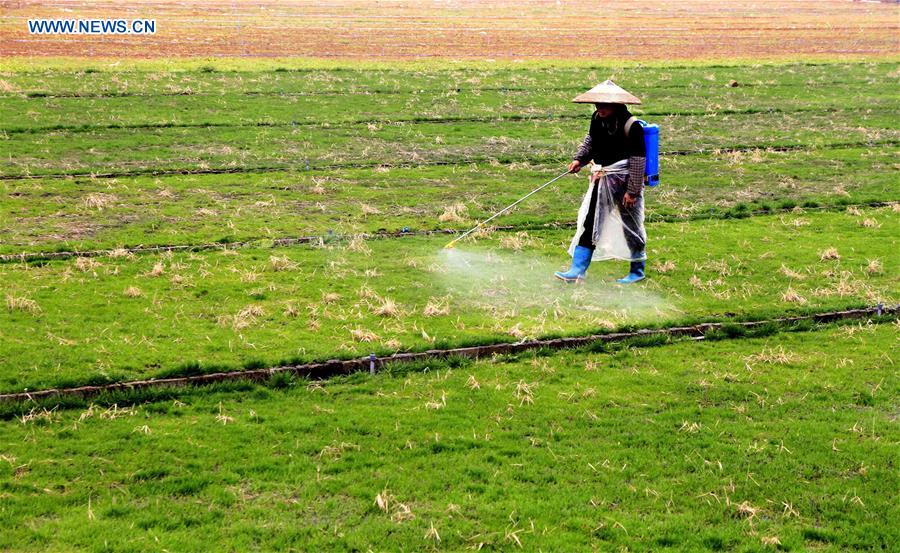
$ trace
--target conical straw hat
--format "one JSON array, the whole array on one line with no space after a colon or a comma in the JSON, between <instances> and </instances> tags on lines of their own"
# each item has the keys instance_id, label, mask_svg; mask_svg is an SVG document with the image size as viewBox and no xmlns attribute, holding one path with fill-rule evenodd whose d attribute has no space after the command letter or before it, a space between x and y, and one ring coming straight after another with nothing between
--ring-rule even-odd
<instances>
[{"instance_id":1,"label":"conical straw hat","mask_svg":"<svg viewBox=\"0 0 900 553\"><path fill-rule=\"evenodd\" d=\"M620 87L610 80L607 80L586 92L575 97L572 101L576 103L605 103L628 104L641 104L641 101L633 95Z\"/></svg>"}]
</instances>

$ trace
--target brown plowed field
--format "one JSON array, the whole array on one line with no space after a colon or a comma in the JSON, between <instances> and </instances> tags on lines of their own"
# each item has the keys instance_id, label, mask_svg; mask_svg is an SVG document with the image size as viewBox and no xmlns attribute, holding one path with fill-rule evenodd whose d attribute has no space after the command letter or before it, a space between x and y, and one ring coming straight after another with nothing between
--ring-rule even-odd
<instances>
[{"instance_id":1,"label":"brown plowed field","mask_svg":"<svg viewBox=\"0 0 900 553\"><path fill-rule=\"evenodd\" d=\"M112 57L235 56L403 59L424 57L463 58L609 58L638 60L703 58L868 55L893 55L900 52L900 6L895 2L857 2L845 0L773 1L646 0L602 2L583 0L562 2L530 0L371 1L293 0L258 2L207 0L197 1L139 0L130 2L58 0L51 1L0 1L0 56L97 56ZM30 35L26 21L35 18L151 18L157 21L157 34L133 36Z\"/></svg>"}]
</instances>

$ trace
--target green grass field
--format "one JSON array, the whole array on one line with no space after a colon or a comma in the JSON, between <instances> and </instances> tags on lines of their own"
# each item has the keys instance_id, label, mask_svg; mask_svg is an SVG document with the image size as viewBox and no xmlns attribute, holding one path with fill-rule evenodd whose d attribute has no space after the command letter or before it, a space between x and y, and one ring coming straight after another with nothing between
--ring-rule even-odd
<instances>
[{"instance_id":1,"label":"green grass field","mask_svg":"<svg viewBox=\"0 0 900 553\"><path fill-rule=\"evenodd\" d=\"M318 248L303 247L74 259L31 264L0 264L7 297L21 304L0 320L0 332L17 363L0 371L0 391L10 391L197 372L196 362L207 371L400 350L414 350L569 334L593 333L625 325L669 323L730 313L749 315L811 309L827 310L897 301L899 219L890 207L858 212L774 215L740 219L649 224L652 279L636 288L623 288L611 282L622 270L622 263L597 263L586 286L567 287L552 278L552 272L566 265L571 230L500 234L448 251L441 249L448 239L443 236L339 243ZM831 248L839 258L828 259Z\"/></svg>"},{"instance_id":2,"label":"green grass field","mask_svg":"<svg viewBox=\"0 0 900 553\"><path fill-rule=\"evenodd\" d=\"M587 131L588 108L568 102L584 85L614 74L624 86L644 91L645 105L636 112L663 126L663 187L647 196L650 216L697 214L743 206L753 209L808 202L827 205L898 200L893 174L898 137L895 63L807 64L750 67L576 68L436 70L323 70L248 72L100 72L44 71L5 73L0 115L7 157L0 161L3 195L0 253L168 244L191 244L313 234L402 229L461 228L518 197L556 173ZM513 224L569 221L583 185L561 183L557 193L538 197L504 221ZM465 221L439 221L446 209L459 203L467 207Z\"/></svg>"},{"instance_id":3,"label":"green grass field","mask_svg":"<svg viewBox=\"0 0 900 553\"><path fill-rule=\"evenodd\" d=\"M701 320L757 319L898 302L900 215L897 154L900 135L897 63L888 60L847 62L633 64L613 67L577 63L343 64L285 60L109 63L64 61L7 65L0 79L0 366L0 393L274 366L289 363L665 326ZM1 406L0 417L0 549L13 551L406 550L660 551L888 550L896 546L897 422L896 322L889 318L761 336L657 345L636 342L612 348L392 366L378 376L358 375L313 383L278 377L264 385L244 383L106 396L94 400ZM551 273L568 264L566 249L587 176L567 177L496 222L514 228L489 231L446 252L448 233L365 240L368 233L466 229L561 172L588 128L589 108L568 103L578 92L610 76L645 100L635 113L662 126L662 186L647 191L649 279L628 288L614 284L625 263L595 262L583 287L565 287ZM139 246L210 246L202 251L131 253ZM35 254L111 250L108 255L53 259ZM279 245L278 238L318 237L307 244Z\"/></svg>"},{"instance_id":4,"label":"green grass field","mask_svg":"<svg viewBox=\"0 0 900 553\"><path fill-rule=\"evenodd\" d=\"M463 550L469 548L540 551L629 550L680 551L754 551L766 549L833 551L890 550L897 541L897 441L897 373L890 359L896 355L896 324L862 325L710 343L682 343L651 348L522 356L454 366L435 364L425 373L401 367L375 377L353 376L320 383L280 381L277 388L246 385L215 388L149 404L34 413L2 423L0 547L18 550L210 551L214 550Z\"/></svg>"}]
</instances>

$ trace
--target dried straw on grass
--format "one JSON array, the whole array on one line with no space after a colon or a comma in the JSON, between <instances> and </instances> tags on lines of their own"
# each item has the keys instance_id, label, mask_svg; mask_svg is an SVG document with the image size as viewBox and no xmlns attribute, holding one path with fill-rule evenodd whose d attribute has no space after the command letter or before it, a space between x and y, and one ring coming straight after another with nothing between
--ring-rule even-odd
<instances>
[{"instance_id":1,"label":"dried straw on grass","mask_svg":"<svg viewBox=\"0 0 900 553\"><path fill-rule=\"evenodd\" d=\"M521 323L517 323L517 324L507 330L507 334L521 340L526 337L526 333L521 327Z\"/></svg>"},{"instance_id":2,"label":"dried straw on grass","mask_svg":"<svg viewBox=\"0 0 900 553\"><path fill-rule=\"evenodd\" d=\"M77 257L74 264L77 269L83 272L87 272L92 271L100 267L102 265L92 258L86 257Z\"/></svg>"},{"instance_id":3,"label":"dried straw on grass","mask_svg":"<svg viewBox=\"0 0 900 553\"><path fill-rule=\"evenodd\" d=\"M376 495L374 503L384 514L389 514L392 521L396 523L401 523L416 518L407 504L397 501L396 497L386 488Z\"/></svg>"},{"instance_id":4,"label":"dried straw on grass","mask_svg":"<svg viewBox=\"0 0 900 553\"><path fill-rule=\"evenodd\" d=\"M265 312L262 306L252 304L243 308L234 316L232 324L235 329L238 330L254 325L260 317L264 316Z\"/></svg>"},{"instance_id":5,"label":"dried straw on grass","mask_svg":"<svg viewBox=\"0 0 900 553\"><path fill-rule=\"evenodd\" d=\"M427 302L423 310L423 315L427 317L431 317L448 315L450 311L449 304L449 297L432 297Z\"/></svg>"},{"instance_id":6,"label":"dried straw on grass","mask_svg":"<svg viewBox=\"0 0 900 553\"><path fill-rule=\"evenodd\" d=\"M870 275L877 275L882 274L883 270L882 262L878 259L871 259L873 260L868 260L868 264L866 268L866 273Z\"/></svg>"},{"instance_id":7,"label":"dried straw on grass","mask_svg":"<svg viewBox=\"0 0 900 553\"><path fill-rule=\"evenodd\" d=\"M500 238L499 242L500 248L510 249L514 251L519 251L534 244L534 240L529 236L527 232L523 231L512 235L507 235Z\"/></svg>"},{"instance_id":8,"label":"dried straw on grass","mask_svg":"<svg viewBox=\"0 0 900 553\"><path fill-rule=\"evenodd\" d=\"M458 203L444 207L444 212L437 219L441 222L445 222L460 223L465 221L467 216L467 208L464 204Z\"/></svg>"},{"instance_id":9,"label":"dried straw on grass","mask_svg":"<svg viewBox=\"0 0 900 553\"><path fill-rule=\"evenodd\" d=\"M430 526L426 532L424 538L427 540L431 540L435 542L435 544L439 543L441 540L440 536L432 521L430 524Z\"/></svg>"},{"instance_id":10,"label":"dried straw on grass","mask_svg":"<svg viewBox=\"0 0 900 553\"><path fill-rule=\"evenodd\" d=\"M761 352L745 357L745 361L752 363L775 364L787 364L792 362L797 359L797 356L793 353L784 350L784 349L781 345L775 348L764 347Z\"/></svg>"},{"instance_id":11,"label":"dried straw on grass","mask_svg":"<svg viewBox=\"0 0 900 553\"><path fill-rule=\"evenodd\" d=\"M373 332L366 329L360 328L350 329L350 334L354 341L359 342L367 343L372 342L379 340L379 336Z\"/></svg>"},{"instance_id":12,"label":"dried straw on grass","mask_svg":"<svg viewBox=\"0 0 900 553\"><path fill-rule=\"evenodd\" d=\"M23 311L35 315L40 313L41 309L37 303L33 300L28 298L14 296L7 294L6 297L6 302L8 310L13 311Z\"/></svg>"},{"instance_id":13,"label":"dried straw on grass","mask_svg":"<svg viewBox=\"0 0 900 553\"><path fill-rule=\"evenodd\" d=\"M800 280L805 279L805 275L798 273L794 271L790 268L783 264L782 264L779 270L783 275L789 278Z\"/></svg>"},{"instance_id":14,"label":"dried straw on grass","mask_svg":"<svg viewBox=\"0 0 900 553\"><path fill-rule=\"evenodd\" d=\"M373 313L382 317L399 317L401 313L401 310L394 300L385 297L380 299L380 304L370 307Z\"/></svg>"},{"instance_id":15,"label":"dried straw on grass","mask_svg":"<svg viewBox=\"0 0 900 553\"><path fill-rule=\"evenodd\" d=\"M360 298L365 300L372 299L377 299L379 298L378 294L367 285L363 284L356 293Z\"/></svg>"},{"instance_id":16,"label":"dried straw on grass","mask_svg":"<svg viewBox=\"0 0 900 553\"><path fill-rule=\"evenodd\" d=\"M286 302L285 307L283 311L283 316L290 318L297 318L299 315L299 309L291 302Z\"/></svg>"},{"instance_id":17,"label":"dried straw on grass","mask_svg":"<svg viewBox=\"0 0 900 553\"><path fill-rule=\"evenodd\" d=\"M675 270L676 266L674 262L668 260L660 264L654 266L656 271L657 272L663 274L668 273Z\"/></svg>"},{"instance_id":18,"label":"dried straw on grass","mask_svg":"<svg viewBox=\"0 0 900 553\"><path fill-rule=\"evenodd\" d=\"M115 195L102 193L93 193L86 196L83 201L84 206L90 209L102 210L110 206L117 201L118 198Z\"/></svg>"},{"instance_id":19,"label":"dried straw on grass","mask_svg":"<svg viewBox=\"0 0 900 553\"><path fill-rule=\"evenodd\" d=\"M349 251L360 253L366 256L371 255L372 251L366 244L364 236L360 234L353 236L345 248Z\"/></svg>"},{"instance_id":20,"label":"dried straw on grass","mask_svg":"<svg viewBox=\"0 0 900 553\"><path fill-rule=\"evenodd\" d=\"M291 260L286 256L273 256L275 255L269 257L269 264L272 270L276 272L293 270L297 268L297 264Z\"/></svg>"},{"instance_id":21,"label":"dried straw on grass","mask_svg":"<svg viewBox=\"0 0 900 553\"><path fill-rule=\"evenodd\" d=\"M361 203L360 206L361 213L365 216L379 214L380 210L376 207L365 203Z\"/></svg>"},{"instance_id":22,"label":"dried straw on grass","mask_svg":"<svg viewBox=\"0 0 900 553\"><path fill-rule=\"evenodd\" d=\"M170 281L173 286L181 288L193 287L194 285L189 278L182 275L177 274L173 275Z\"/></svg>"},{"instance_id":23,"label":"dried straw on grass","mask_svg":"<svg viewBox=\"0 0 900 553\"><path fill-rule=\"evenodd\" d=\"M754 507L746 501L744 501L737 505L736 506L736 511L738 516L745 518L752 521L756 517L760 510L759 508Z\"/></svg>"},{"instance_id":24,"label":"dried straw on grass","mask_svg":"<svg viewBox=\"0 0 900 553\"><path fill-rule=\"evenodd\" d=\"M807 303L806 299L798 294L793 288L789 287L782 295L782 301L787 302L793 303L797 303L802 305Z\"/></svg>"},{"instance_id":25,"label":"dried straw on grass","mask_svg":"<svg viewBox=\"0 0 900 553\"><path fill-rule=\"evenodd\" d=\"M142 292L140 288L134 286L130 286L125 289L123 293L126 297L135 298L142 296Z\"/></svg>"},{"instance_id":26,"label":"dried straw on grass","mask_svg":"<svg viewBox=\"0 0 900 553\"><path fill-rule=\"evenodd\" d=\"M309 188L309 192L313 194L320 195L324 195L328 190L321 184L324 182L322 179L312 178L313 184L314 185Z\"/></svg>"},{"instance_id":27,"label":"dried straw on grass","mask_svg":"<svg viewBox=\"0 0 900 553\"><path fill-rule=\"evenodd\" d=\"M520 401L520 405L529 404L533 404L534 402L533 392L532 387L536 385L527 383L523 380L520 380L516 385L514 392L514 397Z\"/></svg>"}]
</instances>

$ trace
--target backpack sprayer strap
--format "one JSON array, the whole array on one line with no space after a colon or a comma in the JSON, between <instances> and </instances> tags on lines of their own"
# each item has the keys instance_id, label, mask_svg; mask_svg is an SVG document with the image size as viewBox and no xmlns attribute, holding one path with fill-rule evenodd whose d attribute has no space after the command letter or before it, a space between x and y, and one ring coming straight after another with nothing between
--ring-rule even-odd
<instances>
[{"instance_id":1,"label":"backpack sprayer strap","mask_svg":"<svg viewBox=\"0 0 900 553\"><path fill-rule=\"evenodd\" d=\"M630 130L632 126L637 120L636 116L632 116L627 119L624 126L624 133L626 138L629 136Z\"/></svg>"},{"instance_id":2,"label":"backpack sprayer strap","mask_svg":"<svg viewBox=\"0 0 900 553\"><path fill-rule=\"evenodd\" d=\"M624 126L624 133L626 138L628 138L631 129L633 124L639 120L633 115L627 119ZM643 178L644 184L649 184L650 180L650 176L645 173ZM642 168L642 173L644 170Z\"/></svg>"}]
</instances>

